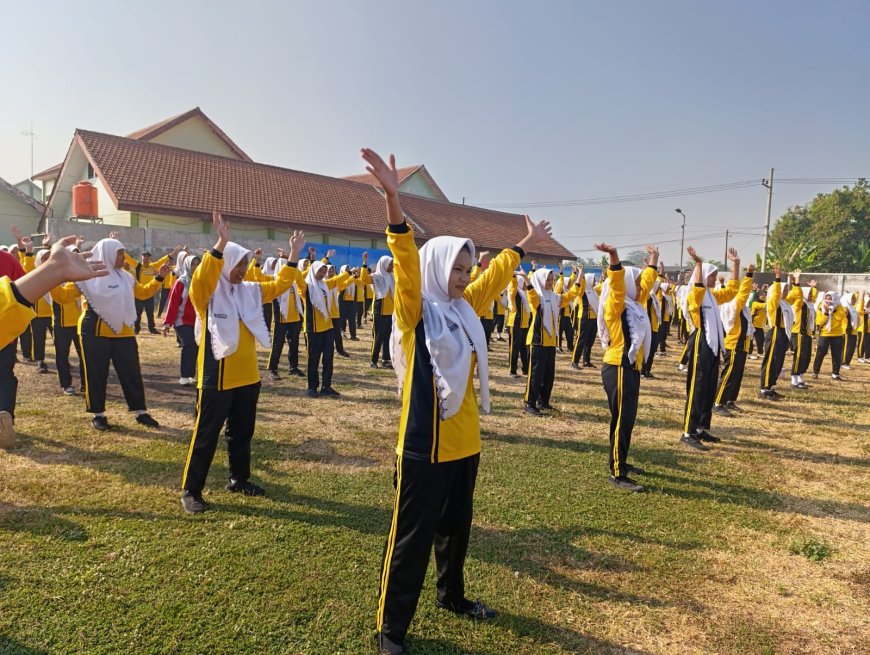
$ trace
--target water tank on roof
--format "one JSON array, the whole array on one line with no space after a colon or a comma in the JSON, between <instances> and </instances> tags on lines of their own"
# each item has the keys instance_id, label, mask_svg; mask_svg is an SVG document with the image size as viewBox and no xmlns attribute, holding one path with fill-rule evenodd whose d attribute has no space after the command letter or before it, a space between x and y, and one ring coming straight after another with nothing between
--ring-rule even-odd
<instances>
[{"instance_id":1,"label":"water tank on roof","mask_svg":"<svg viewBox=\"0 0 870 655\"><path fill-rule=\"evenodd\" d=\"M77 217L95 217L99 216L98 209L97 188L89 182L85 181L81 181L74 185L72 191L72 199L73 215Z\"/></svg>"}]
</instances>

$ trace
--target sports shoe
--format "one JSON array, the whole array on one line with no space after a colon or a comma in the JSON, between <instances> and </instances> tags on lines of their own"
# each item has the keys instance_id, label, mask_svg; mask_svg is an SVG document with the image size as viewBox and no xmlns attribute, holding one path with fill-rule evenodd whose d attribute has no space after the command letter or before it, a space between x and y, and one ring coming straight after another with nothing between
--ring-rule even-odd
<instances>
[{"instance_id":1,"label":"sports shoe","mask_svg":"<svg viewBox=\"0 0 870 655\"><path fill-rule=\"evenodd\" d=\"M818 379L819 377L819 373L817 372L813 372L812 374L812 378L814 379Z\"/></svg>"},{"instance_id":2,"label":"sports shoe","mask_svg":"<svg viewBox=\"0 0 870 655\"><path fill-rule=\"evenodd\" d=\"M185 511L189 513L201 513L207 510L208 506L200 493L193 493L185 490L181 497L181 503Z\"/></svg>"},{"instance_id":3,"label":"sports shoe","mask_svg":"<svg viewBox=\"0 0 870 655\"><path fill-rule=\"evenodd\" d=\"M158 422L152 417L147 413L136 415L136 422L141 424L147 427L156 428L160 427Z\"/></svg>"},{"instance_id":4,"label":"sports shoe","mask_svg":"<svg viewBox=\"0 0 870 655\"><path fill-rule=\"evenodd\" d=\"M311 398L317 398L319 395L317 390L309 388L307 391L307 395Z\"/></svg>"},{"instance_id":5,"label":"sports shoe","mask_svg":"<svg viewBox=\"0 0 870 655\"><path fill-rule=\"evenodd\" d=\"M407 655L408 651L405 649L404 645L394 642L382 633L378 633L376 639L377 655Z\"/></svg>"},{"instance_id":6,"label":"sports shoe","mask_svg":"<svg viewBox=\"0 0 870 655\"><path fill-rule=\"evenodd\" d=\"M515 372L511 372L510 375L510 377L516 379L521 377L519 374Z\"/></svg>"},{"instance_id":7,"label":"sports shoe","mask_svg":"<svg viewBox=\"0 0 870 655\"><path fill-rule=\"evenodd\" d=\"M273 370L269 370L269 379L273 381L279 381L282 379L281 378L277 371Z\"/></svg>"},{"instance_id":8,"label":"sports shoe","mask_svg":"<svg viewBox=\"0 0 870 655\"><path fill-rule=\"evenodd\" d=\"M704 429L703 429L696 433L697 438L701 440L702 442L717 443L721 442L721 439L711 434Z\"/></svg>"},{"instance_id":9,"label":"sports shoe","mask_svg":"<svg viewBox=\"0 0 870 655\"><path fill-rule=\"evenodd\" d=\"M700 451L708 451L709 449L707 446L703 444L697 436L686 433L683 433L680 439L680 442L686 445L696 449Z\"/></svg>"},{"instance_id":10,"label":"sports shoe","mask_svg":"<svg viewBox=\"0 0 870 655\"><path fill-rule=\"evenodd\" d=\"M540 410L547 411L553 411L554 407L548 403L544 403L538 402L536 407Z\"/></svg>"},{"instance_id":11,"label":"sports shoe","mask_svg":"<svg viewBox=\"0 0 870 655\"><path fill-rule=\"evenodd\" d=\"M733 415L726 406L719 404L714 404L712 409L712 413L719 416L728 417L732 417Z\"/></svg>"},{"instance_id":12,"label":"sports shoe","mask_svg":"<svg viewBox=\"0 0 870 655\"><path fill-rule=\"evenodd\" d=\"M773 396L772 390L768 389L762 389L759 391L758 398L766 400L775 401L779 399L774 395Z\"/></svg>"},{"instance_id":13,"label":"sports shoe","mask_svg":"<svg viewBox=\"0 0 870 655\"><path fill-rule=\"evenodd\" d=\"M458 605L453 605L436 600L434 605L438 608L476 620L483 621L494 619L497 615L496 611L479 600L472 601L465 599Z\"/></svg>"},{"instance_id":14,"label":"sports shoe","mask_svg":"<svg viewBox=\"0 0 870 655\"><path fill-rule=\"evenodd\" d=\"M16 446L17 438L14 429L12 415L7 411L0 411L0 448L10 449Z\"/></svg>"},{"instance_id":15,"label":"sports shoe","mask_svg":"<svg viewBox=\"0 0 870 655\"><path fill-rule=\"evenodd\" d=\"M112 429L107 420L107 417L103 416L95 416L92 420L92 425L96 430L101 431L106 431Z\"/></svg>"},{"instance_id":16,"label":"sports shoe","mask_svg":"<svg viewBox=\"0 0 870 655\"><path fill-rule=\"evenodd\" d=\"M770 388L770 392L776 400L780 400L784 397L780 394L779 394L775 388Z\"/></svg>"},{"instance_id":17,"label":"sports shoe","mask_svg":"<svg viewBox=\"0 0 870 655\"><path fill-rule=\"evenodd\" d=\"M378 362L371 362L370 364L370 368L373 369L378 369L379 367L377 363Z\"/></svg>"},{"instance_id":18,"label":"sports shoe","mask_svg":"<svg viewBox=\"0 0 870 655\"><path fill-rule=\"evenodd\" d=\"M45 362L44 361L40 361L38 362L37 363L37 372L41 374L45 374L49 373L49 369ZM846 368L848 367L843 367Z\"/></svg>"},{"instance_id":19,"label":"sports shoe","mask_svg":"<svg viewBox=\"0 0 870 655\"><path fill-rule=\"evenodd\" d=\"M180 377L179 380L179 385L182 386L190 386L192 383L193 378L184 377Z\"/></svg>"},{"instance_id":20,"label":"sports shoe","mask_svg":"<svg viewBox=\"0 0 870 655\"><path fill-rule=\"evenodd\" d=\"M359 338L354 336L349 338L350 341L359 341Z\"/></svg>"},{"instance_id":21,"label":"sports shoe","mask_svg":"<svg viewBox=\"0 0 870 655\"><path fill-rule=\"evenodd\" d=\"M851 370L851 369L850 365L842 364L841 367L844 370Z\"/></svg>"},{"instance_id":22,"label":"sports shoe","mask_svg":"<svg viewBox=\"0 0 870 655\"><path fill-rule=\"evenodd\" d=\"M342 395L331 387L323 387L320 391L320 397L330 397L337 398Z\"/></svg>"},{"instance_id":23,"label":"sports shoe","mask_svg":"<svg viewBox=\"0 0 870 655\"><path fill-rule=\"evenodd\" d=\"M382 360L381 363L381 367L384 368L392 369L393 367L391 361L387 360Z\"/></svg>"},{"instance_id":24,"label":"sports shoe","mask_svg":"<svg viewBox=\"0 0 870 655\"><path fill-rule=\"evenodd\" d=\"M751 360L756 360L759 358L755 355L753 354L749 356L750 361Z\"/></svg>"},{"instance_id":25,"label":"sports shoe","mask_svg":"<svg viewBox=\"0 0 870 655\"><path fill-rule=\"evenodd\" d=\"M740 407L733 401L729 401L726 403L726 407L729 411L733 412L737 412L739 413L745 411Z\"/></svg>"},{"instance_id":26,"label":"sports shoe","mask_svg":"<svg viewBox=\"0 0 870 655\"><path fill-rule=\"evenodd\" d=\"M305 373L298 368L292 368L288 369L288 375L290 375L300 377L306 377L306 373Z\"/></svg>"},{"instance_id":27,"label":"sports shoe","mask_svg":"<svg viewBox=\"0 0 870 655\"><path fill-rule=\"evenodd\" d=\"M572 362L570 366L571 366L571 368L579 370L581 368L579 364L575 362Z\"/></svg>"},{"instance_id":28,"label":"sports shoe","mask_svg":"<svg viewBox=\"0 0 870 655\"><path fill-rule=\"evenodd\" d=\"M265 495L265 490L257 485L253 484L248 481L238 481L231 478L225 486L226 490L232 493L240 493L247 496L258 496Z\"/></svg>"},{"instance_id":29,"label":"sports shoe","mask_svg":"<svg viewBox=\"0 0 870 655\"><path fill-rule=\"evenodd\" d=\"M527 403L524 407L523 411L528 414L539 417L542 416L542 412L538 408L528 404Z\"/></svg>"},{"instance_id":30,"label":"sports shoe","mask_svg":"<svg viewBox=\"0 0 870 655\"><path fill-rule=\"evenodd\" d=\"M150 334L154 334L155 335L160 334L160 331L155 328L149 328L149 330L148 330Z\"/></svg>"},{"instance_id":31,"label":"sports shoe","mask_svg":"<svg viewBox=\"0 0 870 655\"><path fill-rule=\"evenodd\" d=\"M337 351L338 355L345 358L350 358L351 356L350 354L343 350L341 351Z\"/></svg>"},{"instance_id":32,"label":"sports shoe","mask_svg":"<svg viewBox=\"0 0 870 655\"><path fill-rule=\"evenodd\" d=\"M63 393L68 396L72 396L76 394L75 390L72 386L68 386L63 389Z\"/></svg>"},{"instance_id":33,"label":"sports shoe","mask_svg":"<svg viewBox=\"0 0 870 655\"><path fill-rule=\"evenodd\" d=\"M584 368L591 368L595 369L598 367L593 364L594 363L589 362L585 362L583 365Z\"/></svg>"},{"instance_id":34,"label":"sports shoe","mask_svg":"<svg viewBox=\"0 0 870 655\"><path fill-rule=\"evenodd\" d=\"M628 491L636 493L642 492L645 489L640 485L627 476L623 477L615 477L611 475L609 479L609 483L618 488Z\"/></svg>"},{"instance_id":35,"label":"sports shoe","mask_svg":"<svg viewBox=\"0 0 870 655\"><path fill-rule=\"evenodd\" d=\"M831 376L832 380L839 381L843 380L839 374L832 374Z\"/></svg>"}]
</instances>

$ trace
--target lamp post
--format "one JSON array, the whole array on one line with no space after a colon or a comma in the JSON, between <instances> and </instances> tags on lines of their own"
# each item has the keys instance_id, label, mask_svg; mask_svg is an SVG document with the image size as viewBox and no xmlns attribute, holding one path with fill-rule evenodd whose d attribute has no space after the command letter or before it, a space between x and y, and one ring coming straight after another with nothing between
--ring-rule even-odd
<instances>
[{"instance_id":1,"label":"lamp post","mask_svg":"<svg viewBox=\"0 0 870 655\"><path fill-rule=\"evenodd\" d=\"M685 228L686 220L686 216L680 208L676 208L675 212L681 215L683 219L681 228L682 230L680 252L680 275L682 275L683 269L684 246Z\"/></svg>"}]
</instances>

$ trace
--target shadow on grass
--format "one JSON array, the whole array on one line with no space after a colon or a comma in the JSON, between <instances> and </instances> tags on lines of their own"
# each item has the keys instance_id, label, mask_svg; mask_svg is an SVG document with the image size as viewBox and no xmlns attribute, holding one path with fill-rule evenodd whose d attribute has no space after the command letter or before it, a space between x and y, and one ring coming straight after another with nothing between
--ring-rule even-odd
<instances>
[{"instance_id":1,"label":"shadow on grass","mask_svg":"<svg viewBox=\"0 0 870 655\"><path fill-rule=\"evenodd\" d=\"M64 541L85 542L89 536L85 528L77 523L58 515L56 509L27 508L3 505L0 514L0 531L19 532L26 532L34 536L43 536L60 539ZM6 653L1 648L0 653Z\"/></svg>"},{"instance_id":2,"label":"shadow on grass","mask_svg":"<svg viewBox=\"0 0 870 655\"><path fill-rule=\"evenodd\" d=\"M0 634L0 652L4 655L48 655L48 651L29 647L15 640Z\"/></svg>"}]
</instances>

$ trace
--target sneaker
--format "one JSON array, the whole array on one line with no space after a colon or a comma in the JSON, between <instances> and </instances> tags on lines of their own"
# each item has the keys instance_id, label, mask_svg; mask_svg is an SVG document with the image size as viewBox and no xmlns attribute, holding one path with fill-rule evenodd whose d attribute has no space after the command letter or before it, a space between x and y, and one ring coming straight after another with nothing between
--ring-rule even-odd
<instances>
[{"instance_id":1,"label":"sneaker","mask_svg":"<svg viewBox=\"0 0 870 655\"><path fill-rule=\"evenodd\" d=\"M379 367L377 363L375 362L371 362L370 364L370 368L373 369L378 369Z\"/></svg>"},{"instance_id":2,"label":"sneaker","mask_svg":"<svg viewBox=\"0 0 870 655\"><path fill-rule=\"evenodd\" d=\"M697 436L686 433L683 433L680 439L680 442L686 445L696 449L700 451L707 451L710 449L705 445L703 444Z\"/></svg>"},{"instance_id":3,"label":"sneaker","mask_svg":"<svg viewBox=\"0 0 870 655\"><path fill-rule=\"evenodd\" d=\"M63 393L68 396L72 396L76 394L75 390L72 386L68 386L63 389Z\"/></svg>"},{"instance_id":4,"label":"sneaker","mask_svg":"<svg viewBox=\"0 0 870 655\"><path fill-rule=\"evenodd\" d=\"M772 390L768 389L762 389L759 391L758 398L766 400L775 401L779 398L773 394Z\"/></svg>"},{"instance_id":5,"label":"sneaker","mask_svg":"<svg viewBox=\"0 0 870 655\"><path fill-rule=\"evenodd\" d=\"M282 379L281 378L277 371L273 370L269 370L269 379L272 381L279 381Z\"/></svg>"},{"instance_id":6,"label":"sneaker","mask_svg":"<svg viewBox=\"0 0 870 655\"><path fill-rule=\"evenodd\" d=\"M609 479L610 484L618 488L628 491L638 493L643 491L645 489L640 485L628 477L615 477L611 475Z\"/></svg>"},{"instance_id":7,"label":"sneaker","mask_svg":"<svg viewBox=\"0 0 870 655\"><path fill-rule=\"evenodd\" d=\"M238 481L231 478L225 486L226 490L232 493L240 493L246 496L260 496L265 495L265 490L257 485L253 484L248 481Z\"/></svg>"},{"instance_id":8,"label":"sneaker","mask_svg":"<svg viewBox=\"0 0 870 655\"><path fill-rule=\"evenodd\" d=\"M682 364L678 364L678 370L680 371L684 371L686 370L686 366Z\"/></svg>"},{"instance_id":9,"label":"sneaker","mask_svg":"<svg viewBox=\"0 0 870 655\"><path fill-rule=\"evenodd\" d=\"M841 367L844 370L851 370L851 369L850 365L843 364ZM47 366L46 368L46 373L47 371ZM41 370L40 372L42 372Z\"/></svg>"},{"instance_id":10,"label":"sneaker","mask_svg":"<svg viewBox=\"0 0 870 655\"><path fill-rule=\"evenodd\" d=\"M190 386L191 384L191 380L193 380L193 378L184 377L180 377L179 380L179 385L182 386Z\"/></svg>"},{"instance_id":11,"label":"sneaker","mask_svg":"<svg viewBox=\"0 0 870 655\"><path fill-rule=\"evenodd\" d=\"M103 416L95 416L92 420L92 425L96 430L101 431L106 431L112 429L107 420L107 417Z\"/></svg>"},{"instance_id":12,"label":"sneaker","mask_svg":"<svg viewBox=\"0 0 870 655\"><path fill-rule=\"evenodd\" d=\"M10 449L16 446L17 438L14 429L12 415L7 411L0 411L0 448Z\"/></svg>"},{"instance_id":13,"label":"sneaker","mask_svg":"<svg viewBox=\"0 0 870 655\"><path fill-rule=\"evenodd\" d=\"M382 633L378 633L376 640L376 644L378 655L406 655L408 653L403 644L395 643Z\"/></svg>"},{"instance_id":14,"label":"sneaker","mask_svg":"<svg viewBox=\"0 0 870 655\"><path fill-rule=\"evenodd\" d=\"M798 383L797 388L801 390L805 390L809 388L809 384L808 386L806 383L802 381Z\"/></svg>"},{"instance_id":15,"label":"sneaker","mask_svg":"<svg viewBox=\"0 0 870 655\"><path fill-rule=\"evenodd\" d=\"M697 438L701 440L702 442L717 443L721 442L721 439L711 434L704 429L696 433Z\"/></svg>"},{"instance_id":16,"label":"sneaker","mask_svg":"<svg viewBox=\"0 0 870 655\"><path fill-rule=\"evenodd\" d=\"M817 372L813 372L812 374L812 378L814 379L818 379L819 377L819 373Z\"/></svg>"},{"instance_id":17,"label":"sneaker","mask_svg":"<svg viewBox=\"0 0 870 655\"><path fill-rule=\"evenodd\" d=\"M750 355L749 358L751 360L757 360L758 358L758 356L753 354L754 355Z\"/></svg>"},{"instance_id":18,"label":"sneaker","mask_svg":"<svg viewBox=\"0 0 870 655\"><path fill-rule=\"evenodd\" d=\"M306 377L306 373L305 373L301 370L298 368L290 368L287 374L299 377Z\"/></svg>"},{"instance_id":19,"label":"sneaker","mask_svg":"<svg viewBox=\"0 0 870 655\"><path fill-rule=\"evenodd\" d=\"M194 386L197 384L197 380L196 377L190 377L188 378L189 386Z\"/></svg>"},{"instance_id":20,"label":"sneaker","mask_svg":"<svg viewBox=\"0 0 870 655\"><path fill-rule=\"evenodd\" d=\"M152 334L156 335L160 334L160 331L155 328L149 328L149 333Z\"/></svg>"},{"instance_id":21,"label":"sneaker","mask_svg":"<svg viewBox=\"0 0 870 655\"><path fill-rule=\"evenodd\" d=\"M590 362L585 362L583 365L584 368L591 368L596 369L597 367L593 364Z\"/></svg>"},{"instance_id":22,"label":"sneaker","mask_svg":"<svg viewBox=\"0 0 870 655\"><path fill-rule=\"evenodd\" d=\"M44 374L49 373L49 369L47 365L46 365L44 361L39 361L37 364L37 372L41 374ZM844 366L843 368L849 368Z\"/></svg>"},{"instance_id":23,"label":"sneaker","mask_svg":"<svg viewBox=\"0 0 870 655\"><path fill-rule=\"evenodd\" d=\"M181 503L185 511L192 514L205 512L208 507L206 503L203 499L201 493L193 493L185 490L181 497Z\"/></svg>"},{"instance_id":24,"label":"sneaker","mask_svg":"<svg viewBox=\"0 0 870 655\"><path fill-rule=\"evenodd\" d=\"M521 377L519 374L515 372L511 372L510 375L510 377L516 379Z\"/></svg>"},{"instance_id":25,"label":"sneaker","mask_svg":"<svg viewBox=\"0 0 870 655\"><path fill-rule=\"evenodd\" d=\"M571 366L571 368L579 370L581 368L579 364L575 362L572 362L570 366Z\"/></svg>"},{"instance_id":26,"label":"sneaker","mask_svg":"<svg viewBox=\"0 0 870 655\"><path fill-rule=\"evenodd\" d=\"M776 389L772 388L771 387L770 392L775 400L779 400L783 399L783 396L776 391Z\"/></svg>"},{"instance_id":27,"label":"sneaker","mask_svg":"<svg viewBox=\"0 0 870 655\"><path fill-rule=\"evenodd\" d=\"M715 404L712 409L712 413L720 416L727 417L731 417L734 415L723 405L719 404Z\"/></svg>"},{"instance_id":28,"label":"sneaker","mask_svg":"<svg viewBox=\"0 0 870 655\"><path fill-rule=\"evenodd\" d=\"M739 413L745 411L740 407L733 401L728 401L726 404L726 408L730 411Z\"/></svg>"},{"instance_id":29,"label":"sneaker","mask_svg":"<svg viewBox=\"0 0 870 655\"><path fill-rule=\"evenodd\" d=\"M320 397L330 397L337 398L342 395L331 387L325 387L320 389Z\"/></svg>"},{"instance_id":30,"label":"sneaker","mask_svg":"<svg viewBox=\"0 0 870 655\"><path fill-rule=\"evenodd\" d=\"M542 416L542 412L538 408L528 404L527 403L524 407L523 411L528 414L539 417Z\"/></svg>"},{"instance_id":31,"label":"sneaker","mask_svg":"<svg viewBox=\"0 0 870 655\"><path fill-rule=\"evenodd\" d=\"M351 356L350 354L343 350L342 351L338 351L338 355L345 358L350 358Z\"/></svg>"},{"instance_id":32,"label":"sneaker","mask_svg":"<svg viewBox=\"0 0 870 655\"><path fill-rule=\"evenodd\" d=\"M383 360L381 363L381 367L384 368L393 369L393 366L390 360Z\"/></svg>"},{"instance_id":33,"label":"sneaker","mask_svg":"<svg viewBox=\"0 0 870 655\"><path fill-rule=\"evenodd\" d=\"M434 605L439 609L441 609L476 620L483 621L494 619L497 615L496 611L491 608L479 600L472 601L465 599L462 603L457 606L436 600Z\"/></svg>"},{"instance_id":34,"label":"sneaker","mask_svg":"<svg viewBox=\"0 0 870 655\"><path fill-rule=\"evenodd\" d=\"M313 398L317 398L319 395L317 390L309 388L307 392L308 397Z\"/></svg>"},{"instance_id":35,"label":"sneaker","mask_svg":"<svg viewBox=\"0 0 870 655\"><path fill-rule=\"evenodd\" d=\"M143 414L136 415L136 422L141 424L147 427L156 428L160 427L158 422L152 417L147 413Z\"/></svg>"},{"instance_id":36,"label":"sneaker","mask_svg":"<svg viewBox=\"0 0 870 655\"><path fill-rule=\"evenodd\" d=\"M350 341L359 341L359 338L355 336L349 338Z\"/></svg>"},{"instance_id":37,"label":"sneaker","mask_svg":"<svg viewBox=\"0 0 870 655\"><path fill-rule=\"evenodd\" d=\"M627 464L626 467L628 473L639 475L642 475L646 473L646 471L640 467L631 464Z\"/></svg>"},{"instance_id":38,"label":"sneaker","mask_svg":"<svg viewBox=\"0 0 870 655\"><path fill-rule=\"evenodd\" d=\"M831 379L837 381L841 381L842 379L840 375L838 374L832 374Z\"/></svg>"},{"instance_id":39,"label":"sneaker","mask_svg":"<svg viewBox=\"0 0 870 655\"><path fill-rule=\"evenodd\" d=\"M657 379L655 375L650 372L643 375L641 376L645 379L651 380L653 379Z\"/></svg>"}]
</instances>

